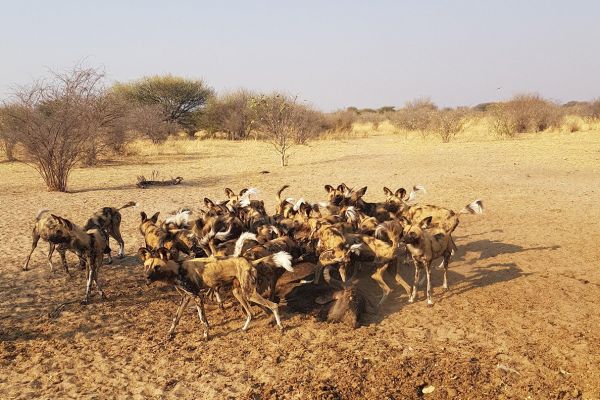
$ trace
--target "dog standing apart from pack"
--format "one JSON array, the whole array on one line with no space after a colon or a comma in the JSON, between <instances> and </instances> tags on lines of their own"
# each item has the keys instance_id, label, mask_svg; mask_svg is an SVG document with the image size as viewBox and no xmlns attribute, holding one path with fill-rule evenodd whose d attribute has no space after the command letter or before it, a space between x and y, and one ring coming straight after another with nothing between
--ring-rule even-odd
<instances>
[{"instance_id":1,"label":"dog standing apart from pack","mask_svg":"<svg viewBox=\"0 0 600 400\"><path fill-rule=\"evenodd\" d=\"M419 276L421 269L425 269L427 284L427 304L433 306L431 280L430 276L431 270L431 264L433 260L439 257L443 257L442 265L444 270L443 288L448 289L447 273L449 261L454 251L455 246L451 234L444 225L437 225L433 223L434 216L430 215L420 220L418 223L409 223L404 226L403 235L401 241L405 243L408 251L411 255L415 265L415 275L411 293L409 298L409 302L414 302L417 294L417 288L420 282ZM468 205L457 214L479 214L483 213L483 205L480 199Z\"/></svg>"},{"instance_id":2,"label":"dog standing apart from pack","mask_svg":"<svg viewBox=\"0 0 600 400\"><path fill-rule=\"evenodd\" d=\"M50 246L48 261L53 272L51 257L55 247L59 245L59 250L65 271L69 273L64 254L66 250L74 251L86 265L87 278L86 293L83 302L88 303L92 285L94 282L103 299L105 295L98 282L98 271L103 261L104 254L111 253L108 244L108 236L104 230L96 228L85 230L65 218L52 214L47 210L42 210L37 214L32 236L32 248L26 260L23 270L27 270L30 258L40 238L48 242Z\"/></svg>"},{"instance_id":3,"label":"dog standing apart from pack","mask_svg":"<svg viewBox=\"0 0 600 400\"><path fill-rule=\"evenodd\" d=\"M246 330L252 318L252 312L249 301L268 308L273 312L278 328L283 329L278 310L278 305L262 297L257 290L257 266L264 263L292 271L291 262L291 256L287 253L281 252L253 261L249 261L243 257L234 257L219 259L214 257L190 259L181 262L170 259L167 249L159 248L156 252L152 252L145 248L140 248L138 253L144 264L145 275L149 283L160 281L172 284L182 296L181 302L167 336L172 338L182 314L191 299L195 301L200 320L205 325L204 338L208 339L209 324L204 311L204 297L207 290L211 289L217 291L222 287L233 287L232 292L246 313L247 317L242 330Z\"/></svg>"}]
</instances>

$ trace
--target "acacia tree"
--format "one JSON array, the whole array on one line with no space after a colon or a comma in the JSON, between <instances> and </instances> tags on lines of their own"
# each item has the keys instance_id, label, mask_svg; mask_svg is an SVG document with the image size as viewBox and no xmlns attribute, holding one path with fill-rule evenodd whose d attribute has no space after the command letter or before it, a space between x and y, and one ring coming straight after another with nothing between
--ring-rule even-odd
<instances>
[{"instance_id":1,"label":"acacia tree","mask_svg":"<svg viewBox=\"0 0 600 400\"><path fill-rule=\"evenodd\" d=\"M118 118L118 114L103 101L104 89L101 84L104 74L92 68L76 67L65 73L52 72L49 79L39 81L30 86L18 89L14 94L14 101L8 104L5 112L7 126L23 146L25 153L24 161L39 172L50 191L67 191L67 183L70 172L77 162L81 160L89 146L91 141Z\"/></svg>"},{"instance_id":2,"label":"acacia tree","mask_svg":"<svg viewBox=\"0 0 600 400\"><path fill-rule=\"evenodd\" d=\"M139 80L127 83L116 83L113 88L114 92L141 106L154 106L161 109L161 116L165 122L178 125L188 133L193 133L196 127L195 114L203 108L207 101L213 94L213 90L207 86L202 80L194 80L168 75L163 76L157 76L145 77Z\"/></svg>"},{"instance_id":3,"label":"acacia tree","mask_svg":"<svg viewBox=\"0 0 600 400\"><path fill-rule=\"evenodd\" d=\"M282 166L287 166L289 159L289 150L298 143L304 143L318 130L318 125L314 123L314 119L317 113L305 106L298 104L297 97L293 97L277 93L269 95L264 95L251 99L251 107L255 113L255 117L256 129L263 134L267 142L271 144L275 152L279 154Z\"/></svg>"}]
</instances>

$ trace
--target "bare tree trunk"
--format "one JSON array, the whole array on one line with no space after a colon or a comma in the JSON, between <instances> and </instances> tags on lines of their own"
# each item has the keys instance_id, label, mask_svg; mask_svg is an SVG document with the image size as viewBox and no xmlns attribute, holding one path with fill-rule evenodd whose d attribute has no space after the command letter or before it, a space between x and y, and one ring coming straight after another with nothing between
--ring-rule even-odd
<instances>
[{"instance_id":1,"label":"bare tree trunk","mask_svg":"<svg viewBox=\"0 0 600 400\"><path fill-rule=\"evenodd\" d=\"M5 154L8 161L15 161L16 159L14 156L14 150L15 144L9 139L8 138L4 138L4 142Z\"/></svg>"}]
</instances>

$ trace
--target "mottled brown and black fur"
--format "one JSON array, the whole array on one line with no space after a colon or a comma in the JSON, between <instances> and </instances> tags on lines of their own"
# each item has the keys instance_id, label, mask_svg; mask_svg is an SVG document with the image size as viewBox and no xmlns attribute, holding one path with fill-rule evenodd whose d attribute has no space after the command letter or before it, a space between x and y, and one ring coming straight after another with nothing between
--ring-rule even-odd
<instances>
[{"instance_id":1,"label":"mottled brown and black fur","mask_svg":"<svg viewBox=\"0 0 600 400\"><path fill-rule=\"evenodd\" d=\"M119 249L117 255L120 258L124 257L124 242L120 230L121 219L122 219L120 211L126 208L138 206L136 202L128 202L128 203L119 208L111 207L105 207L95 213L88 220L84 226L85 230L96 228L104 230L108 235L116 240L119 245ZM108 256L108 263L113 262L110 253Z\"/></svg>"},{"instance_id":2,"label":"mottled brown and black fur","mask_svg":"<svg viewBox=\"0 0 600 400\"><path fill-rule=\"evenodd\" d=\"M222 259L212 257L191 259L180 262L169 259L167 249L161 248L154 253L140 247L139 254L144 263L145 274L148 282L161 281L172 284L183 297L167 336L172 338L181 316L190 300L194 299L201 321L205 325L204 338L208 339L209 324L204 311L204 297L207 290L211 289L216 291L224 287L231 287L233 294L240 303L246 314L247 318L242 330L246 330L252 318L252 313L249 302L253 302L271 310L280 329L282 328L277 305L263 298L257 291L257 273L256 266L265 263L283 266L287 269L291 269L289 255L283 254L273 255L250 262L244 257L233 257Z\"/></svg>"}]
</instances>

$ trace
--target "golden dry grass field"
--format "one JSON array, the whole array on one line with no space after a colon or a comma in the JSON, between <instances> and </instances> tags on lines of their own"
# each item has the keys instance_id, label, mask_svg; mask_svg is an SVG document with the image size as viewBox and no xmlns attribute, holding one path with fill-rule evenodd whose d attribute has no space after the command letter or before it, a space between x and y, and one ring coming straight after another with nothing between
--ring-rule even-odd
<instances>
[{"instance_id":1,"label":"golden dry grass field","mask_svg":"<svg viewBox=\"0 0 600 400\"><path fill-rule=\"evenodd\" d=\"M336 141L323 140L296 149L287 168L279 168L277 157L261 142L194 141L194 145L161 156L144 144L141 154L92 168L74 170L70 182L71 193L49 193L34 170L20 163L0 163L0 398L107 398L402 399L423 397L433 399L600 399L600 133L594 131L571 134L553 133L527 136L513 141L474 140L448 143L398 135L382 135ZM254 321L247 333L241 333L242 316L231 300L226 303L226 321L212 303L207 313L213 324L211 341L203 343L201 325L191 306L182 319L174 341L164 339L176 307L177 293L163 285L146 286L135 251L144 243L138 229L139 211L167 213L183 206L199 208L204 197L223 199L223 188L257 187L272 213L276 189L285 184L292 185L286 194L314 201L325 200L324 185L342 182L355 186L369 185L366 200L383 200L382 186L395 188L421 183L429 190L421 202L459 209L476 198L484 199L485 215L464 217L455 233L458 251L450 265L449 292L441 289L441 271L433 271L435 306L427 308L421 291L419 301L408 305L406 294L397 286L382 310L359 329L322 322L311 316L282 311L286 331L279 335L265 315ZM45 262L46 245L38 246L28 272L20 271L29 248L32 222L39 208L48 208L80 224L100 207L121 205L131 200L139 201L140 208L122 210L126 257L101 268L100 277L109 299L94 297L90 305L70 304L54 319L47 315L60 303L83 297L84 273L75 268L71 279L61 271L52 274ZM185 180L178 187L135 189L136 175L149 175L155 169L164 178L181 175ZM429 395L420 393L425 385L436 388Z\"/></svg>"}]
</instances>

